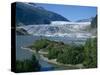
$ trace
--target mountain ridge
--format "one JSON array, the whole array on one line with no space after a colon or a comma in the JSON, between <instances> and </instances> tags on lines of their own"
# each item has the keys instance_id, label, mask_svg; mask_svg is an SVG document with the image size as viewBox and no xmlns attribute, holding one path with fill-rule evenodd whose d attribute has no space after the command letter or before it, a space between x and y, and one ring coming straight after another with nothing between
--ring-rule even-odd
<instances>
[{"instance_id":1,"label":"mountain ridge","mask_svg":"<svg viewBox=\"0 0 100 75\"><path fill-rule=\"evenodd\" d=\"M56 13L45 9L46 8L41 7L37 8L39 7L35 5L35 6L31 4L27 3L17 2L16 5L16 24L18 25L20 23L24 24L22 25L36 24L50 24L51 21L69 21L69 20L59 14Z\"/></svg>"}]
</instances>

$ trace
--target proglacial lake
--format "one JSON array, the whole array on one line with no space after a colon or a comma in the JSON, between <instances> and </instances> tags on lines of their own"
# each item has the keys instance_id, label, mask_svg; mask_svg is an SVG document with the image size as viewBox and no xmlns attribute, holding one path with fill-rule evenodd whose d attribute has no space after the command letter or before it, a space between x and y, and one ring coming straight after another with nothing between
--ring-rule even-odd
<instances>
[{"instance_id":1,"label":"proglacial lake","mask_svg":"<svg viewBox=\"0 0 100 75\"><path fill-rule=\"evenodd\" d=\"M32 52L28 51L30 50L25 50L20 47L25 47L32 44L33 43L35 43L33 42L39 39L43 38L45 38L40 36L36 36L30 35L31 36L27 35L16 35L16 59L19 60L30 59L32 55ZM73 38L63 37L44 37L51 40L57 41L61 41L65 43L69 43L73 42L80 43L84 43L86 40L86 38L79 38L81 39L77 38L75 38L71 37ZM52 70L53 68L52 69L53 65L41 59L42 60L39 60L40 65L41 63L42 69L42 71L45 70L49 69L50 71L50 67ZM45 67L46 69L42 68Z\"/></svg>"}]
</instances>

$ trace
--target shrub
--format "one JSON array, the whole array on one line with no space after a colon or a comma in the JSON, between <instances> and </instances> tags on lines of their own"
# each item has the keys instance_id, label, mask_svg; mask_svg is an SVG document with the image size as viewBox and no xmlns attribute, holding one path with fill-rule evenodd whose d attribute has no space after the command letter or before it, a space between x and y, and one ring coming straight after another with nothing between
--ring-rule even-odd
<instances>
[{"instance_id":1,"label":"shrub","mask_svg":"<svg viewBox=\"0 0 100 75\"><path fill-rule=\"evenodd\" d=\"M38 59L37 61L34 55L33 55L31 60L25 59L27 60L19 61L21 60L16 60L16 72L26 72L39 71L40 70L40 66L38 62Z\"/></svg>"},{"instance_id":2,"label":"shrub","mask_svg":"<svg viewBox=\"0 0 100 75\"><path fill-rule=\"evenodd\" d=\"M37 40L33 45L33 46L37 51L44 48L49 44L49 40L45 39L39 39L41 40Z\"/></svg>"},{"instance_id":3,"label":"shrub","mask_svg":"<svg viewBox=\"0 0 100 75\"><path fill-rule=\"evenodd\" d=\"M63 54L59 54L57 60L58 62L66 64L77 64L82 63L84 59L84 55L83 50L84 52L83 47L84 46L77 46L73 45L73 46L69 48L65 48Z\"/></svg>"}]
</instances>

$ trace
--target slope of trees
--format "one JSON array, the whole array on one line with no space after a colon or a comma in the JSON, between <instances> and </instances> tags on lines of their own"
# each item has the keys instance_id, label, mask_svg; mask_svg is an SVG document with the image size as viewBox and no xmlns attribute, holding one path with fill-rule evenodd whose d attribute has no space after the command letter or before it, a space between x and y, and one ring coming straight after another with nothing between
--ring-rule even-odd
<instances>
[{"instance_id":1,"label":"slope of trees","mask_svg":"<svg viewBox=\"0 0 100 75\"><path fill-rule=\"evenodd\" d=\"M57 59L58 62L66 64L78 64L83 62L84 58L83 46L79 45L81 46L73 46L75 45L71 46L71 48L67 49L68 48L64 48L64 52L61 54L60 53Z\"/></svg>"},{"instance_id":2,"label":"slope of trees","mask_svg":"<svg viewBox=\"0 0 100 75\"><path fill-rule=\"evenodd\" d=\"M27 4L23 2L16 2L16 25L20 26L17 24L22 23L25 25L40 24L50 24L52 20L53 21L70 21L59 14L55 13L51 11L49 11L43 8L44 7L39 7L36 3L35 6L31 4Z\"/></svg>"},{"instance_id":3,"label":"slope of trees","mask_svg":"<svg viewBox=\"0 0 100 75\"><path fill-rule=\"evenodd\" d=\"M40 70L40 66L37 59L36 59L34 55L33 55L31 59L32 60L25 59L27 60L19 61L21 60L16 60L16 72L26 72L39 71Z\"/></svg>"},{"instance_id":4,"label":"slope of trees","mask_svg":"<svg viewBox=\"0 0 100 75\"><path fill-rule=\"evenodd\" d=\"M93 28L97 28L97 14L93 20L92 19L91 26Z\"/></svg>"},{"instance_id":5,"label":"slope of trees","mask_svg":"<svg viewBox=\"0 0 100 75\"><path fill-rule=\"evenodd\" d=\"M97 38L93 38L95 39L89 39L87 40L85 45L84 48L84 52L85 58L84 63L83 63L85 67L89 68L93 68L97 67Z\"/></svg>"}]
</instances>

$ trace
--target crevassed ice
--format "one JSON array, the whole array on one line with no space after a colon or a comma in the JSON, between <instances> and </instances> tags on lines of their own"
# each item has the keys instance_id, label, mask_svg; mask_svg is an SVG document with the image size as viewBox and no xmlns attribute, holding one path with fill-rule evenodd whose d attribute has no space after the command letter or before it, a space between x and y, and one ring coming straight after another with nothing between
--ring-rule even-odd
<instances>
[{"instance_id":1,"label":"crevassed ice","mask_svg":"<svg viewBox=\"0 0 100 75\"><path fill-rule=\"evenodd\" d=\"M91 33L85 31L84 29L88 27L88 25L89 27L91 23L89 22L73 22L59 21L52 21L51 24L47 24L35 25L26 25L18 27L16 28L23 28L24 29L30 34L40 36L38 35L47 36L54 36L69 37L74 37L78 38L82 37L86 38L91 36Z\"/></svg>"}]
</instances>

